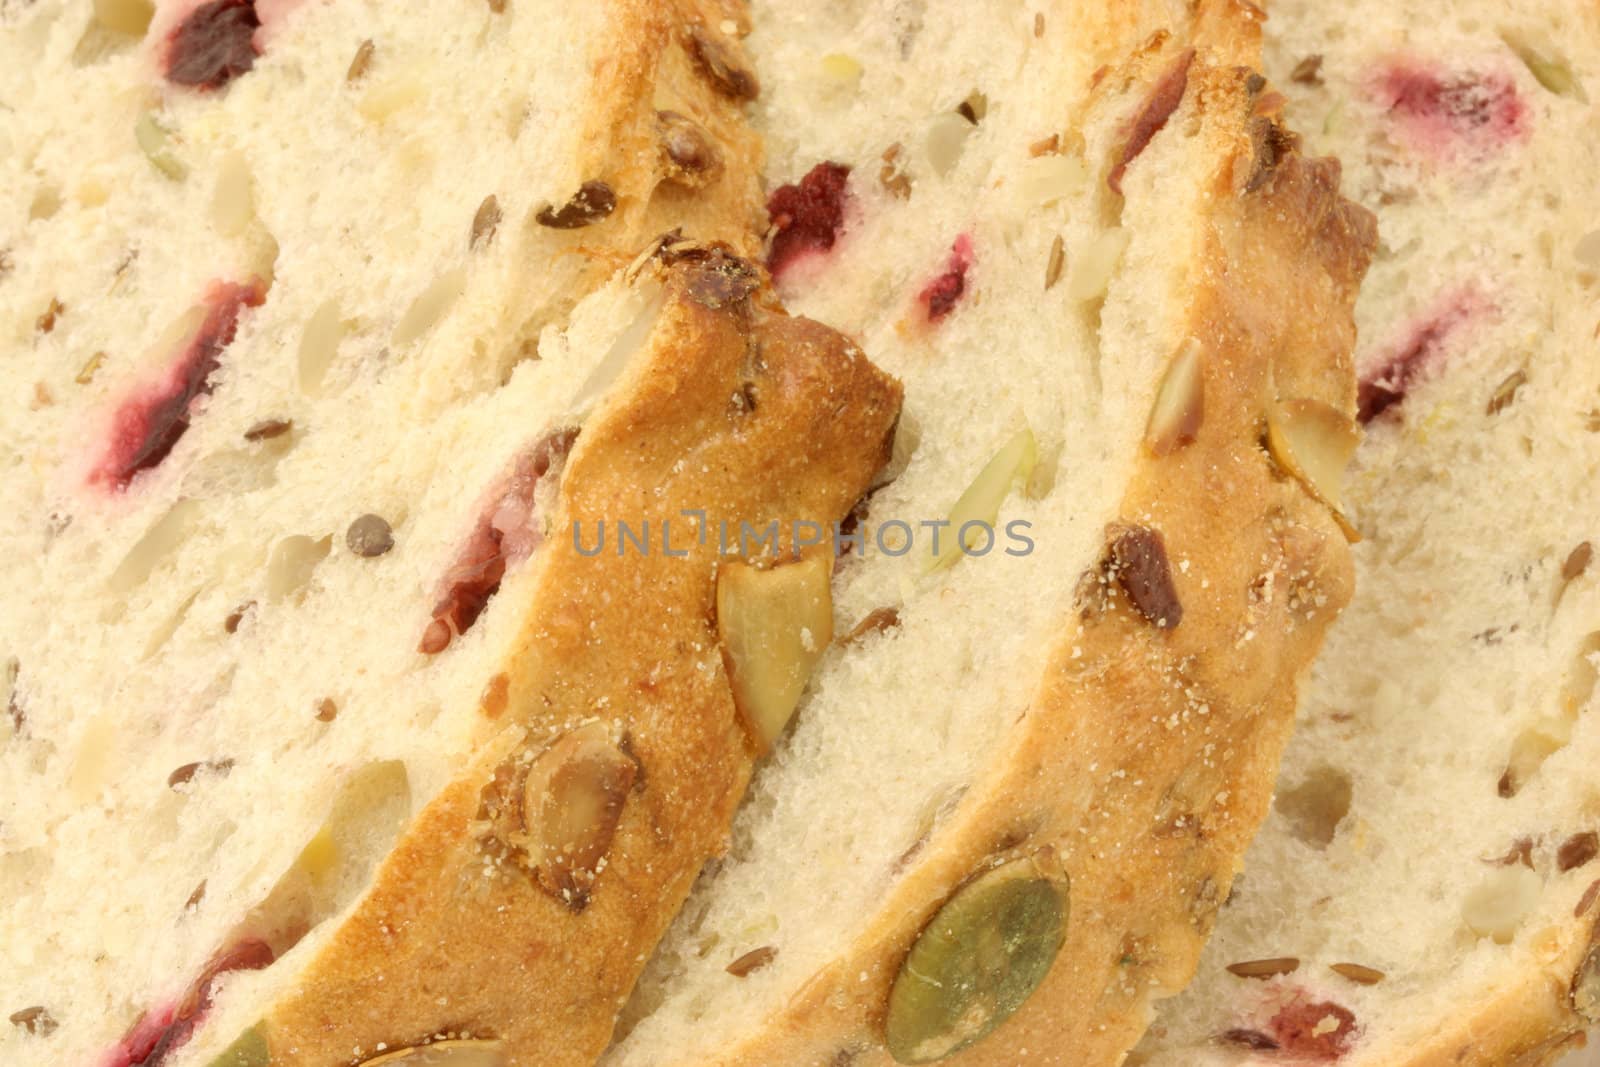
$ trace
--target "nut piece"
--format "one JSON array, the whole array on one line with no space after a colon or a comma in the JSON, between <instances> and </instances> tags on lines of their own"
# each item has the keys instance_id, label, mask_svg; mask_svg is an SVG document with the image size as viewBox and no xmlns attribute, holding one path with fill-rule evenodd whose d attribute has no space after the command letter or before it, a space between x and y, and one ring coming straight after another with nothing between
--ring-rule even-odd
<instances>
[{"instance_id":1,"label":"nut piece","mask_svg":"<svg viewBox=\"0 0 1600 1067\"><path fill-rule=\"evenodd\" d=\"M758 752L765 755L790 720L814 668L833 636L831 585L832 558L826 553L819 553L763 570L741 561L728 561L720 568L716 591L717 627L724 662L741 722Z\"/></svg>"},{"instance_id":2,"label":"nut piece","mask_svg":"<svg viewBox=\"0 0 1600 1067\"><path fill-rule=\"evenodd\" d=\"M545 227L559 229L573 229L585 227L600 221L612 213L616 205L616 195L607 183L597 180L590 180L583 183L577 192L560 208L547 205L539 209L535 216L538 223Z\"/></svg>"},{"instance_id":3,"label":"nut piece","mask_svg":"<svg viewBox=\"0 0 1600 1067\"><path fill-rule=\"evenodd\" d=\"M346 540L349 549L358 556L365 558L371 558L383 555L392 549L394 541L390 524L378 514L366 513L354 520L347 529Z\"/></svg>"},{"instance_id":4,"label":"nut piece","mask_svg":"<svg viewBox=\"0 0 1600 1067\"><path fill-rule=\"evenodd\" d=\"M1591 1023L1600 1023L1600 944L1593 944L1575 973L1570 993L1571 1006L1581 1017Z\"/></svg>"},{"instance_id":5,"label":"nut piece","mask_svg":"<svg viewBox=\"0 0 1600 1067\"><path fill-rule=\"evenodd\" d=\"M1317 500L1330 508L1337 523L1351 542L1359 540L1359 535L1342 512L1343 473L1360 440L1360 432L1352 420L1329 405L1310 399L1295 399L1270 404L1267 414L1267 441L1269 452L1284 471L1294 477Z\"/></svg>"},{"instance_id":6,"label":"nut piece","mask_svg":"<svg viewBox=\"0 0 1600 1067\"><path fill-rule=\"evenodd\" d=\"M271 1067L270 1050L264 1038L255 1026L245 1030L227 1049L212 1060L207 1067Z\"/></svg>"},{"instance_id":7,"label":"nut piece","mask_svg":"<svg viewBox=\"0 0 1600 1067\"><path fill-rule=\"evenodd\" d=\"M1548 38L1538 34L1507 29L1501 31L1501 38L1519 58L1542 87L1555 94L1587 103L1588 97L1581 82L1575 75L1570 65Z\"/></svg>"},{"instance_id":8,"label":"nut piece","mask_svg":"<svg viewBox=\"0 0 1600 1067\"><path fill-rule=\"evenodd\" d=\"M621 818L624 805L639 770L637 762L614 741L610 724L596 720L563 734L531 764L521 789L521 831L512 842L522 848L539 887L575 911L581 911L587 904Z\"/></svg>"},{"instance_id":9,"label":"nut piece","mask_svg":"<svg viewBox=\"0 0 1600 1067\"><path fill-rule=\"evenodd\" d=\"M914 1064L934 1062L978 1042L1011 1016L1045 979L1064 941L1070 898L1068 875L1051 849L988 869L955 891L924 928L906 956L890 992L885 1023L887 1048L897 1063Z\"/></svg>"},{"instance_id":10,"label":"nut piece","mask_svg":"<svg viewBox=\"0 0 1600 1067\"><path fill-rule=\"evenodd\" d=\"M269 601L276 603L300 591L309 581L316 568L330 553L332 541L331 535L316 540L306 535L291 535L279 541L274 547L268 561L266 582Z\"/></svg>"},{"instance_id":11,"label":"nut piece","mask_svg":"<svg viewBox=\"0 0 1600 1067\"><path fill-rule=\"evenodd\" d=\"M1145 444L1154 456L1165 456L1193 442L1204 419L1204 384L1201 343L1190 336L1180 344L1160 384L1146 429Z\"/></svg>"},{"instance_id":12,"label":"nut piece","mask_svg":"<svg viewBox=\"0 0 1600 1067\"><path fill-rule=\"evenodd\" d=\"M179 181L188 175L188 166L174 155L169 148L169 132L159 124L152 113L147 111L141 114L135 124L134 135L139 148L153 166L170 180Z\"/></svg>"},{"instance_id":13,"label":"nut piece","mask_svg":"<svg viewBox=\"0 0 1600 1067\"><path fill-rule=\"evenodd\" d=\"M1513 939L1520 924L1537 904L1542 887L1542 880L1537 873L1519 865L1493 869L1465 898L1462 905L1462 915L1467 926L1478 936L1491 938L1499 944L1507 944Z\"/></svg>"},{"instance_id":14,"label":"nut piece","mask_svg":"<svg viewBox=\"0 0 1600 1067\"><path fill-rule=\"evenodd\" d=\"M358 1067L451 1067L502 1067L509 1062L502 1042L496 1040L441 1040L430 1044L392 1051L362 1062Z\"/></svg>"},{"instance_id":15,"label":"nut piece","mask_svg":"<svg viewBox=\"0 0 1600 1067\"><path fill-rule=\"evenodd\" d=\"M1037 463L1038 452L1034 434L1025 426L1013 436L982 469L954 504L949 514L947 530L934 546L936 550L928 559L924 569L928 574L950 566L965 555L984 555L993 547L993 529L1002 504L1016 482L1027 484ZM988 547L978 550L979 543L986 543Z\"/></svg>"},{"instance_id":16,"label":"nut piece","mask_svg":"<svg viewBox=\"0 0 1600 1067\"><path fill-rule=\"evenodd\" d=\"M1158 531L1138 525L1115 525L1108 530L1110 562L1114 575L1134 606L1147 620L1162 629L1174 629L1182 621L1183 609L1172 579L1171 569L1162 536Z\"/></svg>"},{"instance_id":17,"label":"nut piece","mask_svg":"<svg viewBox=\"0 0 1600 1067\"><path fill-rule=\"evenodd\" d=\"M1282 957L1243 961L1229 965L1225 968L1235 976L1243 978L1263 979L1292 973L1298 969L1301 960L1291 957Z\"/></svg>"},{"instance_id":18,"label":"nut piece","mask_svg":"<svg viewBox=\"0 0 1600 1067\"><path fill-rule=\"evenodd\" d=\"M1100 233L1082 249L1074 253L1074 265L1069 277L1066 293L1069 300L1076 303L1098 300L1106 295L1111 280L1131 239L1130 231L1121 227L1114 227Z\"/></svg>"}]
</instances>

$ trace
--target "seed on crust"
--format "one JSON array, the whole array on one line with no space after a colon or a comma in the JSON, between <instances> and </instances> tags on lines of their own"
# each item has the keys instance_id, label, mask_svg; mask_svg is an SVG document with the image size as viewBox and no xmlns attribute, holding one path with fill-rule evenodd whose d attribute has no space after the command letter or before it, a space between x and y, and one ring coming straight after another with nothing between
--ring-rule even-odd
<instances>
[{"instance_id":1,"label":"seed on crust","mask_svg":"<svg viewBox=\"0 0 1600 1067\"><path fill-rule=\"evenodd\" d=\"M576 728L556 739L530 766L520 791L520 826L511 843L520 847L539 887L577 912L586 907L606 858L639 769L637 762L614 741L610 725L596 720Z\"/></svg>"}]
</instances>

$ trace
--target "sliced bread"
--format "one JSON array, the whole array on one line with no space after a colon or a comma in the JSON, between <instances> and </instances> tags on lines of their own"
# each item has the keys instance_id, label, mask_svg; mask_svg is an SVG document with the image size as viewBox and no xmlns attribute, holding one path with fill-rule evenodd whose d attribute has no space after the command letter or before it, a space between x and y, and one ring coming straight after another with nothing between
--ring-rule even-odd
<instances>
[{"instance_id":1,"label":"sliced bread","mask_svg":"<svg viewBox=\"0 0 1600 1067\"><path fill-rule=\"evenodd\" d=\"M1270 5L1268 61L1314 145L1345 160L1351 193L1378 213L1383 242L1357 309L1365 432L1348 493L1364 542L1356 548L1358 597L1333 632L1305 699L1273 808L1191 989L1163 1007L1136 1064L1177 1065L1329 1061L1364 1066L1550 1064L1600 1020L1600 956L1593 939L1600 895L1600 795L1593 769L1600 743L1594 700L1600 589L1591 549L1600 527L1592 490L1600 470L1600 365L1595 358L1600 245L1595 207L1595 113L1589 93L1600 92L1600 14L1591 4L1388 4L1361 9L1359 22L1326 5L1287 0Z\"/></svg>"},{"instance_id":2,"label":"sliced bread","mask_svg":"<svg viewBox=\"0 0 1600 1067\"><path fill-rule=\"evenodd\" d=\"M4 609L0 614L0 997L0 1062L21 1067L251 1067L389 1062L490 1065L590 1063L605 1044L613 1012L704 860L718 848L757 747L740 724L714 624L716 542L682 535L668 556L660 522L689 509L723 520L839 520L883 461L898 389L837 334L779 312L755 267L717 244L646 240L672 227L743 250L756 245L758 147L738 116L755 83L737 49L738 10L647 3L459 2L433 4L41 2L0 5L0 340L8 368L0 424ZM592 553L599 522L654 530L654 551Z\"/></svg>"},{"instance_id":3,"label":"sliced bread","mask_svg":"<svg viewBox=\"0 0 1600 1067\"><path fill-rule=\"evenodd\" d=\"M825 654L791 732L758 775L726 856L707 871L630 1003L605 1065L1114 1064L1139 1036L1153 995L1182 986L1266 805L1301 673L1349 592L1348 557L1335 506L1343 457L1354 442L1351 303L1373 241L1369 215L1339 199L1337 164L1303 159L1254 63L1258 12L1249 6L926 3L756 5L749 45L769 80L755 113L772 155L768 261L788 302L850 331L907 385L893 477L862 502L835 593L842 636Z\"/></svg>"}]
</instances>

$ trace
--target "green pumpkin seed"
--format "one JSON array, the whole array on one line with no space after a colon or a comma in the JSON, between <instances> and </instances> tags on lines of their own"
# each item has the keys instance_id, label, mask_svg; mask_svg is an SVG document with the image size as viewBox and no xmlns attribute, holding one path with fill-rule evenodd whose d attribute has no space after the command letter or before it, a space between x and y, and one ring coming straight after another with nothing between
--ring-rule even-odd
<instances>
[{"instance_id":1,"label":"green pumpkin seed","mask_svg":"<svg viewBox=\"0 0 1600 1067\"><path fill-rule=\"evenodd\" d=\"M362 1067L503 1067L506 1059L502 1041L462 1039L437 1041L430 1044L397 1050L363 1062Z\"/></svg>"},{"instance_id":2,"label":"green pumpkin seed","mask_svg":"<svg viewBox=\"0 0 1600 1067\"><path fill-rule=\"evenodd\" d=\"M1501 33L1502 39L1515 53L1542 87L1557 95L1568 97L1587 103L1587 95L1581 82L1574 73L1570 65L1547 38L1508 29Z\"/></svg>"},{"instance_id":3,"label":"green pumpkin seed","mask_svg":"<svg viewBox=\"0 0 1600 1067\"><path fill-rule=\"evenodd\" d=\"M901 1064L932 1063L978 1042L1016 1012L1045 978L1063 943L1069 910L1069 882L1055 852L1047 850L991 868L956 891L926 926L905 959L889 996L885 1038L890 1055Z\"/></svg>"},{"instance_id":4,"label":"green pumpkin seed","mask_svg":"<svg viewBox=\"0 0 1600 1067\"><path fill-rule=\"evenodd\" d=\"M209 1067L270 1067L271 1059L268 1046L264 1038L256 1027L251 1027L243 1032L225 1051L211 1061Z\"/></svg>"}]
</instances>

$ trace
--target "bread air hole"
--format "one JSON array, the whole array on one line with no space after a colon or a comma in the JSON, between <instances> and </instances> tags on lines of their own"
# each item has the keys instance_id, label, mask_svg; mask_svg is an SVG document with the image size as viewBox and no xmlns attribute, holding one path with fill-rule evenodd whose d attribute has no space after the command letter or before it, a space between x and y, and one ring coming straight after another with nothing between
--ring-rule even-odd
<instances>
[{"instance_id":1,"label":"bread air hole","mask_svg":"<svg viewBox=\"0 0 1600 1067\"><path fill-rule=\"evenodd\" d=\"M1279 793L1275 800L1275 808L1287 821L1291 832L1295 838L1317 849L1327 848L1350 809L1353 791L1349 775L1327 764L1314 769L1299 783Z\"/></svg>"}]
</instances>

